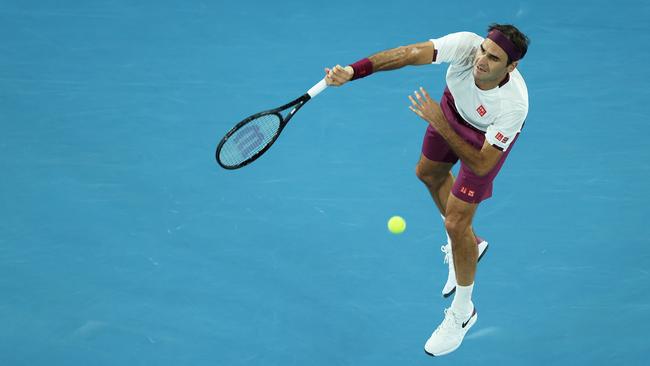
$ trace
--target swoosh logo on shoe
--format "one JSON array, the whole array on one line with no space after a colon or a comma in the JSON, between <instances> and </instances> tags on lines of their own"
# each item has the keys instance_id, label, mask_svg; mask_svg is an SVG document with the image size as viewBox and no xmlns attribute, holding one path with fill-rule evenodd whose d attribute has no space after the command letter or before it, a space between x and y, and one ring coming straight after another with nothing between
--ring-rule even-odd
<instances>
[{"instance_id":1,"label":"swoosh logo on shoe","mask_svg":"<svg viewBox=\"0 0 650 366\"><path fill-rule=\"evenodd\" d=\"M477 312L476 313L476 309L475 307L471 316L470 316L468 320L462 323L462 328L465 328L473 317L475 316Z\"/></svg>"}]
</instances>

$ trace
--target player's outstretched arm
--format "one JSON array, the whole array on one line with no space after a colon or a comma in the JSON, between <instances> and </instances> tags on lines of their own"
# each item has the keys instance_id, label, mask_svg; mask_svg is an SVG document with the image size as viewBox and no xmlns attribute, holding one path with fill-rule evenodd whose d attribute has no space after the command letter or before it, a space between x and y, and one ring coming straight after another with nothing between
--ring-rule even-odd
<instances>
[{"instance_id":1,"label":"player's outstretched arm","mask_svg":"<svg viewBox=\"0 0 650 366\"><path fill-rule=\"evenodd\" d=\"M433 61L434 49L434 45L431 41L427 41L406 46L402 46L395 48L382 51L345 67L338 65L332 68L325 68L326 78L327 85L340 86L351 80L367 76L375 72L393 70L397 69L410 65L420 65L429 64Z\"/></svg>"}]
</instances>

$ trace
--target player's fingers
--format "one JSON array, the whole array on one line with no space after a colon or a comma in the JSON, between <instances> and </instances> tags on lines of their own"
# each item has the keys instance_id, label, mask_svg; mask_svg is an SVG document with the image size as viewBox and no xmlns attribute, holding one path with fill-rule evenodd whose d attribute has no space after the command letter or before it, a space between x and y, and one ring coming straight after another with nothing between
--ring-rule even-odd
<instances>
[{"instance_id":1,"label":"player's fingers","mask_svg":"<svg viewBox=\"0 0 650 366\"><path fill-rule=\"evenodd\" d=\"M423 108L427 107L430 104L431 100L431 99L422 95L416 91L415 92L418 101L422 107Z\"/></svg>"},{"instance_id":2,"label":"player's fingers","mask_svg":"<svg viewBox=\"0 0 650 366\"><path fill-rule=\"evenodd\" d=\"M419 116L422 117L423 117L423 115L420 111L416 109L411 106L409 106L409 109Z\"/></svg>"},{"instance_id":3,"label":"player's fingers","mask_svg":"<svg viewBox=\"0 0 650 366\"><path fill-rule=\"evenodd\" d=\"M342 80L346 81L350 80L350 76L344 71L340 71L335 73L334 72L334 77L335 77Z\"/></svg>"},{"instance_id":4,"label":"player's fingers","mask_svg":"<svg viewBox=\"0 0 650 366\"><path fill-rule=\"evenodd\" d=\"M332 71L333 75L338 79L339 79L344 82L350 80L351 76L344 68L339 65L337 65Z\"/></svg>"},{"instance_id":5,"label":"player's fingers","mask_svg":"<svg viewBox=\"0 0 650 366\"><path fill-rule=\"evenodd\" d=\"M335 82L343 84L344 83L348 81L348 78L347 78L339 73L332 72L331 75L331 77Z\"/></svg>"},{"instance_id":6,"label":"player's fingers","mask_svg":"<svg viewBox=\"0 0 650 366\"><path fill-rule=\"evenodd\" d=\"M340 74L342 73L335 71L337 70L333 70L331 74L331 77L336 80L340 82L344 81L346 79Z\"/></svg>"},{"instance_id":7,"label":"player's fingers","mask_svg":"<svg viewBox=\"0 0 650 366\"><path fill-rule=\"evenodd\" d=\"M420 87L420 90L423 96L427 103L432 101L429 95L423 87Z\"/></svg>"},{"instance_id":8,"label":"player's fingers","mask_svg":"<svg viewBox=\"0 0 650 366\"><path fill-rule=\"evenodd\" d=\"M351 76L349 72L343 67L341 65L337 65L335 68L335 72L340 75L345 77L348 78Z\"/></svg>"},{"instance_id":9,"label":"player's fingers","mask_svg":"<svg viewBox=\"0 0 650 366\"><path fill-rule=\"evenodd\" d=\"M417 109L421 109L425 106L424 105L422 98L418 93L417 91L412 93L415 95L414 104L419 108Z\"/></svg>"},{"instance_id":10,"label":"player's fingers","mask_svg":"<svg viewBox=\"0 0 650 366\"><path fill-rule=\"evenodd\" d=\"M329 68L325 68L326 72L326 78L325 76L326 83L327 85L331 85L338 86L337 82L332 78L333 75L330 69Z\"/></svg>"},{"instance_id":11,"label":"player's fingers","mask_svg":"<svg viewBox=\"0 0 650 366\"><path fill-rule=\"evenodd\" d=\"M412 96L409 95L408 97L412 104L412 106L414 106L419 109L420 107L420 105L414 100Z\"/></svg>"}]
</instances>

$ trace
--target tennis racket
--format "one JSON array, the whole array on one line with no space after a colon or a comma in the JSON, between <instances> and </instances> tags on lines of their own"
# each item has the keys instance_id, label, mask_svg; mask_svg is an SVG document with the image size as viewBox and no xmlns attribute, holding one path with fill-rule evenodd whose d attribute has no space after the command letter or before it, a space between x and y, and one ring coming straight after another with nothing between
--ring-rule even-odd
<instances>
[{"instance_id":1,"label":"tennis racket","mask_svg":"<svg viewBox=\"0 0 650 366\"><path fill-rule=\"evenodd\" d=\"M225 169L238 169L254 161L266 152L277 139L284 128L293 116L304 104L324 90L327 86L325 79L323 79L298 98L280 107L251 115L235 125L221 140L217 147L215 155L218 164ZM293 107L287 115L283 117L282 112Z\"/></svg>"}]
</instances>

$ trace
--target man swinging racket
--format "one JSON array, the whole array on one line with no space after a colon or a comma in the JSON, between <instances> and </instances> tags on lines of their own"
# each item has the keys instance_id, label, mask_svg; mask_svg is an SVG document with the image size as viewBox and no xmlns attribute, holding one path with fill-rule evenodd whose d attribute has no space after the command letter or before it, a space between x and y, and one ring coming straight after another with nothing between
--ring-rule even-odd
<instances>
[{"instance_id":1,"label":"man swinging racket","mask_svg":"<svg viewBox=\"0 0 650 366\"><path fill-rule=\"evenodd\" d=\"M416 168L416 174L428 189L443 218L449 242L442 248L449 266L449 277L442 291L445 298L455 292L451 306L444 311L444 319L425 344L425 352L433 356L445 355L457 349L468 331L477 320L477 311L471 299L477 262L487 248L487 242L475 235L472 225L473 218L479 204L492 195L492 184L518 137L528 112L528 94L524 79L517 69L518 63L526 55L529 39L513 25L491 24L486 38L470 32L453 33L436 39L383 51L345 67L339 65L325 69L327 85L340 86L349 81L364 77L378 71L394 70L409 65L417 65L449 63L446 78L447 86L439 103L433 100L422 87L410 97L410 110L429 123L425 133L421 156ZM457 178L451 174L451 168L459 159L461 164Z\"/></svg>"}]
</instances>

